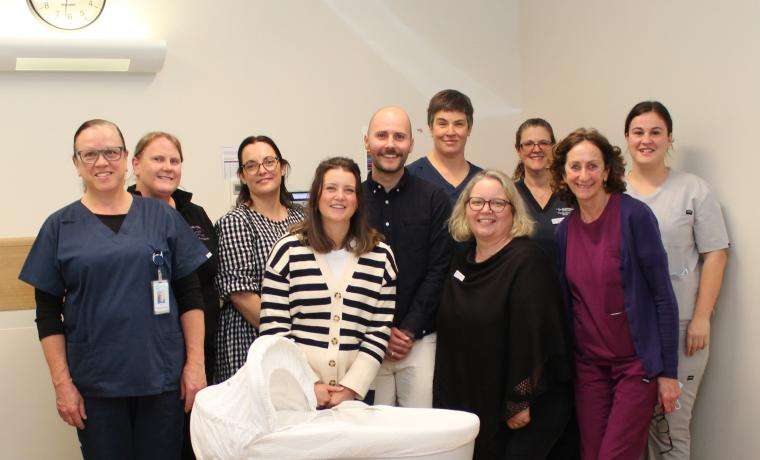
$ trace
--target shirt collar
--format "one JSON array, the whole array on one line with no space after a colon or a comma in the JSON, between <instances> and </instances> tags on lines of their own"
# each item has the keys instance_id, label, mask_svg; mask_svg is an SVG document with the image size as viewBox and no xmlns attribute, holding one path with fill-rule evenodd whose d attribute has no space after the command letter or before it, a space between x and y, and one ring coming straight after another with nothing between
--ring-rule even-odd
<instances>
[{"instance_id":1,"label":"shirt collar","mask_svg":"<svg viewBox=\"0 0 760 460\"><path fill-rule=\"evenodd\" d=\"M177 209L179 210L183 208L191 202L192 197L192 193L182 190L178 188L171 195L174 200ZM136 183L127 188L127 191L132 194L138 196L142 196L140 192L136 188Z\"/></svg>"},{"instance_id":2,"label":"shirt collar","mask_svg":"<svg viewBox=\"0 0 760 460\"><path fill-rule=\"evenodd\" d=\"M408 182L409 173L405 166L402 176L399 181L394 187L394 188L387 192L389 194L395 192L399 192L405 187ZM374 180L370 171L367 180L367 182L374 195L379 189L385 191L383 186Z\"/></svg>"}]
</instances>

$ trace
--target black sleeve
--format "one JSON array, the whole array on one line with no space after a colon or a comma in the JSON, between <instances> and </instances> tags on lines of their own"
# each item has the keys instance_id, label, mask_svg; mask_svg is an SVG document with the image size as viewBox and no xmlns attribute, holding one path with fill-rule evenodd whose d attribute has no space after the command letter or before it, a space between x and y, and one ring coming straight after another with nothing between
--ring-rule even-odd
<instances>
[{"instance_id":1,"label":"black sleeve","mask_svg":"<svg viewBox=\"0 0 760 460\"><path fill-rule=\"evenodd\" d=\"M174 293L179 309L180 316L191 309L199 309L203 310L204 304L199 279L195 271L186 276L172 281L171 282L171 287Z\"/></svg>"},{"instance_id":2,"label":"black sleeve","mask_svg":"<svg viewBox=\"0 0 760 460\"><path fill-rule=\"evenodd\" d=\"M37 326L38 334L40 340L51 335L64 334L64 327L62 318L64 297L51 294L36 288L35 291L36 315L35 321Z\"/></svg>"},{"instance_id":3,"label":"black sleeve","mask_svg":"<svg viewBox=\"0 0 760 460\"><path fill-rule=\"evenodd\" d=\"M453 241L449 233L447 224L451 211L450 201L444 192L437 190L432 194L431 205L433 209L430 231L428 238L430 251L428 255L428 261L426 275L416 290L408 312L399 328L411 331L417 339L422 337L422 328L429 327L433 323L439 305L441 292L446 274L451 262L451 253Z\"/></svg>"},{"instance_id":4,"label":"black sleeve","mask_svg":"<svg viewBox=\"0 0 760 460\"><path fill-rule=\"evenodd\" d=\"M549 260L536 245L535 249L522 258L517 274L512 285L508 310L509 317L507 334L508 340L506 404L504 411L508 419L519 412L529 407L532 401L546 390L549 385L569 378L569 361L563 324L563 300L559 282Z\"/></svg>"}]
</instances>

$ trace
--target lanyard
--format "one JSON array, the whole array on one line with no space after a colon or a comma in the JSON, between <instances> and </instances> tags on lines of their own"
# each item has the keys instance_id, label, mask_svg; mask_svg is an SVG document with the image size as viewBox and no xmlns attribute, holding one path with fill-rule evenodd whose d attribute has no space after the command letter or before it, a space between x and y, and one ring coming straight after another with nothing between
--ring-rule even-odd
<instances>
[{"instance_id":1,"label":"lanyard","mask_svg":"<svg viewBox=\"0 0 760 460\"><path fill-rule=\"evenodd\" d=\"M157 280L162 281L163 279L161 267L164 265L165 261L162 251L158 250L155 250L152 255L152 261L157 267Z\"/></svg>"}]
</instances>

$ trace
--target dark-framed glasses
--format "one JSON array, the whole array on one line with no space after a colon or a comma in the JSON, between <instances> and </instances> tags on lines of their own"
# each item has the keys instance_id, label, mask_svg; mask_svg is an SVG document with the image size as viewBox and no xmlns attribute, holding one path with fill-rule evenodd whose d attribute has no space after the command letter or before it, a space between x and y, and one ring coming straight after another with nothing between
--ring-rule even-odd
<instances>
[{"instance_id":1,"label":"dark-framed glasses","mask_svg":"<svg viewBox=\"0 0 760 460\"><path fill-rule=\"evenodd\" d=\"M668 422L665 413L661 411L657 411L654 416L653 419L658 438L663 442L667 438L668 446L666 449L659 452L661 454L665 454L671 452L674 448Z\"/></svg>"},{"instance_id":2,"label":"dark-framed glasses","mask_svg":"<svg viewBox=\"0 0 760 460\"><path fill-rule=\"evenodd\" d=\"M470 208L474 211L480 211L484 208L486 204L489 206L490 210L496 213L502 212L508 204L512 204L508 200L500 199L496 199L486 200L482 198L476 197L470 197L467 202Z\"/></svg>"},{"instance_id":3,"label":"dark-framed glasses","mask_svg":"<svg viewBox=\"0 0 760 460\"><path fill-rule=\"evenodd\" d=\"M126 150L124 147L109 147L104 149L94 150L81 150L76 152L77 155L83 163L90 165L96 163L99 157L102 156L106 160L110 162L116 161L121 159Z\"/></svg>"},{"instance_id":4,"label":"dark-framed glasses","mask_svg":"<svg viewBox=\"0 0 760 460\"><path fill-rule=\"evenodd\" d=\"M554 144L549 140L540 140L535 142L531 140L532 141L521 142L520 147L525 150L533 150L534 147L537 146L542 150L544 150L551 147Z\"/></svg>"},{"instance_id":5,"label":"dark-framed glasses","mask_svg":"<svg viewBox=\"0 0 760 460\"><path fill-rule=\"evenodd\" d=\"M272 172L279 161L276 157L270 157L263 158L262 162L250 161L244 164L243 167L247 172L253 174L258 172L260 167L263 166L264 169L269 172Z\"/></svg>"}]
</instances>

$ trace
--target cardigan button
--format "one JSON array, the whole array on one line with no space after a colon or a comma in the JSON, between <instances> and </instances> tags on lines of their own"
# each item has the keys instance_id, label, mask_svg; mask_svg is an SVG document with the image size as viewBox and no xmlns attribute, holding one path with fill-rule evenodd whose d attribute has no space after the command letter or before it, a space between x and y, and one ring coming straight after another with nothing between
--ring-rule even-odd
<instances>
[{"instance_id":1,"label":"cardigan button","mask_svg":"<svg viewBox=\"0 0 760 460\"><path fill-rule=\"evenodd\" d=\"M336 322L340 321L340 316L338 315L334 315L333 317L333 321L337 321Z\"/></svg>"},{"instance_id":2,"label":"cardigan button","mask_svg":"<svg viewBox=\"0 0 760 460\"><path fill-rule=\"evenodd\" d=\"M334 338L331 339L331 344L336 345L338 344L338 339L334 337Z\"/></svg>"},{"instance_id":3,"label":"cardigan button","mask_svg":"<svg viewBox=\"0 0 760 460\"><path fill-rule=\"evenodd\" d=\"M334 295L335 300L336 299L340 299L341 297L341 296L340 292L336 292Z\"/></svg>"},{"instance_id":4,"label":"cardigan button","mask_svg":"<svg viewBox=\"0 0 760 460\"><path fill-rule=\"evenodd\" d=\"M336 365L336 361L334 360L330 360L328 364L329 364L330 367L335 367Z\"/></svg>"},{"instance_id":5,"label":"cardigan button","mask_svg":"<svg viewBox=\"0 0 760 460\"><path fill-rule=\"evenodd\" d=\"M329 385L334 386L335 386L337 382L334 380L330 380L329 383Z\"/></svg>"}]
</instances>

